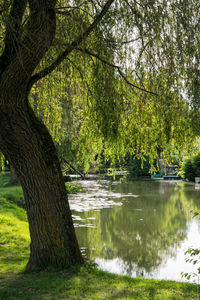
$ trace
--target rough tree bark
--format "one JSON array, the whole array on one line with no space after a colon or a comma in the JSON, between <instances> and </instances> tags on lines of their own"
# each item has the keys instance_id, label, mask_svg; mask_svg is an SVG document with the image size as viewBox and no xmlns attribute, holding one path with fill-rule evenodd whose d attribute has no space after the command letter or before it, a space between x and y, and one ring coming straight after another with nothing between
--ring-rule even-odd
<instances>
[{"instance_id":1,"label":"rough tree bark","mask_svg":"<svg viewBox=\"0 0 200 300\"><path fill-rule=\"evenodd\" d=\"M22 42L16 43L16 37L19 33L18 25L22 18L27 2L23 0L14 0L10 13L7 24L12 23L12 28L7 27L5 41L5 46L4 51L0 59L0 150L7 158L16 171L23 189L27 211L31 240L30 250L31 251L27 269L43 269L49 266L61 267L65 267L76 264L81 264L83 261L75 234L63 177L61 171L57 154L53 141L47 129L35 116L28 103L27 93L28 83L34 70L50 46L55 33L55 17L54 8L56 1L44 0L38 0L29 1L30 12L30 19L26 30L26 34ZM15 33L15 39L12 38ZM18 39L20 42L20 35Z\"/></svg>"},{"instance_id":2,"label":"rough tree bark","mask_svg":"<svg viewBox=\"0 0 200 300\"><path fill-rule=\"evenodd\" d=\"M79 249L75 234L66 193L64 182L59 163L55 147L48 132L42 123L35 117L30 108L23 105L9 112L0 113L1 143L1 150L7 156L9 161L15 168L23 189L28 217L31 240L31 252L29 262L27 268L32 269L43 268L49 266L64 267L82 262L82 258Z\"/></svg>"},{"instance_id":3,"label":"rough tree bark","mask_svg":"<svg viewBox=\"0 0 200 300\"><path fill-rule=\"evenodd\" d=\"M19 183L17 175L15 170L13 166L10 166L10 178L9 185L13 185Z\"/></svg>"}]
</instances>

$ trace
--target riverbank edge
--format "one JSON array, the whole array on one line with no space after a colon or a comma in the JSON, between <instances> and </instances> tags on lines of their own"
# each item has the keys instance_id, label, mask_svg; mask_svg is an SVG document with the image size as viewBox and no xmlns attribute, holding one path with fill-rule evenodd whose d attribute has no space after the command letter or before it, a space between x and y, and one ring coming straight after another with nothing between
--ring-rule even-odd
<instances>
[{"instance_id":1,"label":"riverbank edge","mask_svg":"<svg viewBox=\"0 0 200 300\"><path fill-rule=\"evenodd\" d=\"M99 270L90 264L79 268L74 268L70 270L55 271L49 270L45 272L33 273L23 273L29 254L29 244L30 242L25 210L15 204L21 196L21 188L17 186L6 187L4 177L4 186L0 188L0 300L15 299L28 299L32 300L43 299L195 299L197 296L197 286L193 284L171 281L136 278L107 273Z\"/></svg>"}]
</instances>

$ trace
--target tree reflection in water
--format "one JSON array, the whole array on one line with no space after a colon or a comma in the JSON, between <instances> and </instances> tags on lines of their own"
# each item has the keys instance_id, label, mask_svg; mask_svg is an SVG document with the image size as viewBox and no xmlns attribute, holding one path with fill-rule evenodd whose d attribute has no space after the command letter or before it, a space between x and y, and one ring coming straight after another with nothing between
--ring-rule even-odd
<instances>
[{"instance_id":1,"label":"tree reflection in water","mask_svg":"<svg viewBox=\"0 0 200 300\"><path fill-rule=\"evenodd\" d=\"M176 256L177 251L182 241L187 237L187 224L190 218L190 209L199 207L198 195L193 186L188 186L178 182L152 181L134 181L132 182L103 182L98 188L111 192L109 193L101 193L108 196L105 200L116 204L123 203L119 206L114 205L97 210L89 209L85 211L81 212L74 211L73 214L81 218L78 222L79 225L76 230L80 246L86 249L86 256L90 259L97 259L101 264L115 261L119 266L121 273L125 274L141 276L149 274L170 258ZM94 202L98 201L97 191L93 188L94 197L90 193L90 201L92 198ZM84 199L84 194L80 196Z\"/></svg>"}]
</instances>

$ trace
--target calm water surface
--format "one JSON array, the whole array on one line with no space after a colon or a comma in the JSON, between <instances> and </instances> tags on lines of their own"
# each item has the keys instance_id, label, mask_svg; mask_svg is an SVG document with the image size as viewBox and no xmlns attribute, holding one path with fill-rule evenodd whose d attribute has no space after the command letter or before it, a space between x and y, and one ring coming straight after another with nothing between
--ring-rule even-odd
<instances>
[{"instance_id":1,"label":"calm water surface","mask_svg":"<svg viewBox=\"0 0 200 300\"><path fill-rule=\"evenodd\" d=\"M190 247L199 247L200 235L200 222L192 217L191 210L200 209L200 189L194 185L180 182L152 181L138 181L126 182L102 180L103 181L91 180L86 180L77 182L82 185L82 192L75 195L70 195L69 199L79 244L85 256L89 259L95 260L100 269L119 274L126 274L133 277L138 276L143 276L147 278L178 280L183 280L181 277L181 272L196 272L198 265L194 266L185 262L185 258L184 252ZM197 275L191 281L198 282Z\"/></svg>"}]
</instances>

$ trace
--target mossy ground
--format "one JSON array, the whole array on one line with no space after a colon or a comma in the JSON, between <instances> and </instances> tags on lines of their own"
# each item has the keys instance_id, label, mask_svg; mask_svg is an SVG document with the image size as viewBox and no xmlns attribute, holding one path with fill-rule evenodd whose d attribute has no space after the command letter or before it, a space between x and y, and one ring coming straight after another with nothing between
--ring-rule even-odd
<instances>
[{"instance_id":1,"label":"mossy ground","mask_svg":"<svg viewBox=\"0 0 200 300\"><path fill-rule=\"evenodd\" d=\"M46 270L45 272L31 273L23 273L29 256L29 245L30 241L25 210L15 204L23 204L23 194L20 186L11 187L7 186L8 178L5 176L0 177L0 300L22 299L26 300L65 299L140 299L198 299L197 286L187 283L182 283L167 281L150 280L138 278L132 278L125 276L120 276L100 271L92 267L87 265L83 267L60 271Z\"/></svg>"}]
</instances>

